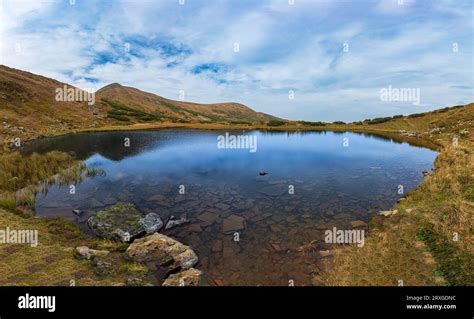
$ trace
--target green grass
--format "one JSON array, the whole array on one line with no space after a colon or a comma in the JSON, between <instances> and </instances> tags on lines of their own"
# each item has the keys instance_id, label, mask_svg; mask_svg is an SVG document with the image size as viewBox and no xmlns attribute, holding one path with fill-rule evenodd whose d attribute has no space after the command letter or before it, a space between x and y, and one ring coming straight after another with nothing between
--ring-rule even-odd
<instances>
[{"instance_id":1,"label":"green grass","mask_svg":"<svg viewBox=\"0 0 474 319\"><path fill-rule=\"evenodd\" d=\"M432 225L421 227L417 233L417 239L424 241L430 251L438 263L437 268L437 272L446 279L449 285L474 285L474 269L472 266L472 256L456 247L456 242L443 236L443 235L435 231Z\"/></svg>"},{"instance_id":2,"label":"green grass","mask_svg":"<svg viewBox=\"0 0 474 319\"><path fill-rule=\"evenodd\" d=\"M273 119L273 120L268 121L267 125L271 127L274 127L286 125L287 123L286 121L278 120Z\"/></svg>"},{"instance_id":3,"label":"green grass","mask_svg":"<svg viewBox=\"0 0 474 319\"><path fill-rule=\"evenodd\" d=\"M123 104L112 101L108 99L102 99L102 102L106 103L112 107L112 109L108 111L108 117L114 119L125 122L129 122L133 119L139 122L151 122L160 121L162 118L161 114L156 113L149 113L137 110L129 107Z\"/></svg>"}]
</instances>

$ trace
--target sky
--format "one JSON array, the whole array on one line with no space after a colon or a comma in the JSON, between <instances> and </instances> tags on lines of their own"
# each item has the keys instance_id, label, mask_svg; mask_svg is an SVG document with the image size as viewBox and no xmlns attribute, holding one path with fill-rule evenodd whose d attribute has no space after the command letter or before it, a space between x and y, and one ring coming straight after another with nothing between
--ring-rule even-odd
<instances>
[{"instance_id":1,"label":"sky","mask_svg":"<svg viewBox=\"0 0 474 319\"><path fill-rule=\"evenodd\" d=\"M202 103L238 101L256 110L288 119L315 121L351 121L401 114L417 113L444 107L474 102L473 37L473 0L161 0L0 0L0 64L53 78L89 90L97 90L106 85L115 82L170 98ZM388 100L380 97L389 89L419 93L419 104L409 97Z\"/></svg>"}]
</instances>

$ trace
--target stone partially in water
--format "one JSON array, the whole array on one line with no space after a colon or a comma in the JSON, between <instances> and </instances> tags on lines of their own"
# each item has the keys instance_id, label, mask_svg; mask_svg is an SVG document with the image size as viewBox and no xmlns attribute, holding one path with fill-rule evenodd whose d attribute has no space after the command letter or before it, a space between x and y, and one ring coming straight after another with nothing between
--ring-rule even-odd
<instances>
[{"instance_id":1,"label":"stone partially in water","mask_svg":"<svg viewBox=\"0 0 474 319\"><path fill-rule=\"evenodd\" d=\"M196 286L200 283L202 272L194 268L190 268L190 269L184 271L178 272L180 273L170 275L164 282L161 286Z\"/></svg>"},{"instance_id":2,"label":"stone partially in water","mask_svg":"<svg viewBox=\"0 0 474 319\"><path fill-rule=\"evenodd\" d=\"M231 215L223 221L223 225L222 229L223 233L228 233L245 229L245 218L235 215Z\"/></svg>"},{"instance_id":3,"label":"stone partially in water","mask_svg":"<svg viewBox=\"0 0 474 319\"><path fill-rule=\"evenodd\" d=\"M172 272L178 270L185 270L191 268L198 262L198 258L194 251L189 247L165 235L157 233L135 240L128 248L126 252L127 257L136 262L142 263L145 262L156 262L161 266L167 269L168 272Z\"/></svg>"},{"instance_id":4,"label":"stone partially in water","mask_svg":"<svg viewBox=\"0 0 474 319\"><path fill-rule=\"evenodd\" d=\"M145 229L146 234L151 234L155 232L158 232L163 226L163 222L158 214L154 213L150 213L145 216L145 217L140 219L139 221L140 225Z\"/></svg>"},{"instance_id":5,"label":"stone partially in water","mask_svg":"<svg viewBox=\"0 0 474 319\"><path fill-rule=\"evenodd\" d=\"M166 223L165 230L169 230L177 226L189 223L189 221L186 217L182 217L179 219L175 219L174 216L171 216L168 222Z\"/></svg>"},{"instance_id":6,"label":"stone partially in water","mask_svg":"<svg viewBox=\"0 0 474 319\"><path fill-rule=\"evenodd\" d=\"M127 242L146 233L146 230L140 222L141 218L140 212L135 208L133 204L124 204L120 203L98 212L95 216L91 216L88 220L88 224L91 229L97 236L108 239L118 240L123 242Z\"/></svg>"}]
</instances>

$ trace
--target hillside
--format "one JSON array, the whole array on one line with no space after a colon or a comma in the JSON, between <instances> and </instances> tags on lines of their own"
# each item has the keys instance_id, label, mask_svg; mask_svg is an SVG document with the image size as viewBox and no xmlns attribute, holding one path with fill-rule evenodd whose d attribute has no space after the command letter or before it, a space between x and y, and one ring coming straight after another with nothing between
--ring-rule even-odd
<instances>
[{"instance_id":1,"label":"hillside","mask_svg":"<svg viewBox=\"0 0 474 319\"><path fill-rule=\"evenodd\" d=\"M257 112L241 104L233 103L199 104L172 100L150 93L144 92L135 88L123 86L119 84L111 84L97 91L94 97L94 105L87 97L87 93L68 84L38 75L0 65L0 144L9 144L15 139L27 140L35 137L55 135L69 132L122 125L141 124L185 123L206 124L214 123L227 125L231 124L240 125L262 125L276 117ZM62 99L57 99L57 90L65 88L74 89L76 96L82 97L82 102L77 99L68 99L66 94Z\"/></svg>"},{"instance_id":2,"label":"hillside","mask_svg":"<svg viewBox=\"0 0 474 319\"><path fill-rule=\"evenodd\" d=\"M109 117L120 121L127 122L165 121L182 123L201 122L223 123L234 124L264 124L270 117L270 116L259 113L239 103L227 103L205 104L192 103L167 99L160 96L133 88L114 83L99 90L96 94L97 98L108 111Z\"/></svg>"},{"instance_id":3,"label":"hillside","mask_svg":"<svg viewBox=\"0 0 474 319\"><path fill-rule=\"evenodd\" d=\"M105 124L105 116L98 108L91 106L86 102L56 101L56 90L64 87L65 83L41 76L0 65L0 136L0 143L16 138L26 140L33 137L84 128L97 127ZM69 89L73 87L68 85ZM84 92L78 89L78 92Z\"/></svg>"}]
</instances>

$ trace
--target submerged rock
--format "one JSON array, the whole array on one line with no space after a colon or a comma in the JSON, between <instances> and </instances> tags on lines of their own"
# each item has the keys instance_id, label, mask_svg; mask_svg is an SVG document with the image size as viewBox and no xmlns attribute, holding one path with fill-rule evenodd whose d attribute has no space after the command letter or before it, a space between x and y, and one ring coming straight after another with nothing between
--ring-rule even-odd
<instances>
[{"instance_id":1,"label":"submerged rock","mask_svg":"<svg viewBox=\"0 0 474 319\"><path fill-rule=\"evenodd\" d=\"M222 229L223 233L228 233L245 229L245 218L236 215L232 215L225 219L224 218Z\"/></svg>"},{"instance_id":2,"label":"submerged rock","mask_svg":"<svg viewBox=\"0 0 474 319\"><path fill-rule=\"evenodd\" d=\"M174 216L171 216L168 222L166 223L165 230L168 230L180 225L182 225L188 223L189 223L189 221L185 216L180 218L181 219L175 219Z\"/></svg>"},{"instance_id":3,"label":"submerged rock","mask_svg":"<svg viewBox=\"0 0 474 319\"><path fill-rule=\"evenodd\" d=\"M163 223L160 217L156 213L151 213L143 217L139 211L135 208L133 204L124 204L120 203L98 212L96 215L92 216L88 219L88 225L95 234L103 238L117 240L124 242L129 242L136 238L155 232L162 228Z\"/></svg>"},{"instance_id":4,"label":"submerged rock","mask_svg":"<svg viewBox=\"0 0 474 319\"><path fill-rule=\"evenodd\" d=\"M263 188L258 192L268 196L275 197L282 196L288 189L289 188L284 185L280 184L275 184L277 185L268 186Z\"/></svg>"},{"instance_id":5,"label":"submerged rock","mask_svg":"<svg viewBox=\"0 0 474 319\"><path fill-rule=\"evenodd\" d=\"M196 286L200 283L202 272L194 268L190 268L190 269L184 271L178 272L180 273L170 275L164 282L161 286Z\"/></svg>"},{"instance_id":6,"label":"submerged rock","mask_svg":"<svg viewBox=\"0 0 474 319\"><path fill-rule=\"evenodd\" d=\"M191 268L198 262L198 258L194 251L189 247L165 235L157 233L135 240L128 248L126 252L127 257L132 260L139 263L148 262L156 262L161 266L167 269L168 272L172 272L178 270L185 270Z\"/></svg>"}]
</instances>

